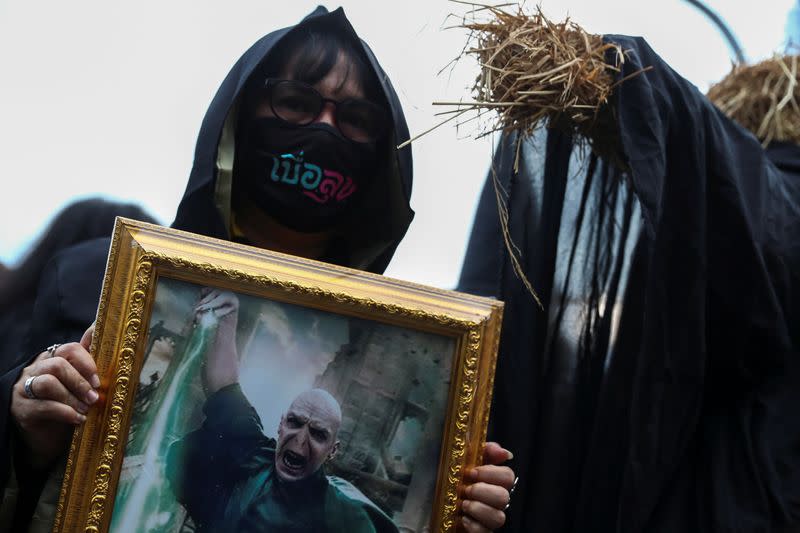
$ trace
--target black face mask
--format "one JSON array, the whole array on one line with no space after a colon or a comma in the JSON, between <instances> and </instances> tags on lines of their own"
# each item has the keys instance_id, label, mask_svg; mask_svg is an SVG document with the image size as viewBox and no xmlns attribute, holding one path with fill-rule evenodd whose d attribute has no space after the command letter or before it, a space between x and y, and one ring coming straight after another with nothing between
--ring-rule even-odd
<instances>
[{"instance_id":1,"label":"black face mask","mask_svg":"<svg viewBox=\"0 0 800 533\"><path fill-rule=\"evenodd\" d=\"M234 168L234 189L236 194L244 195L281 224L297 231L316 232L337 228L351 216L376 170L377 152L375 143L357 143L346 138L336 129L326 124L313 124L305 126L293 126L276 118L267 117L250 120L240 132Z\"/></svg>"}]
</instances>

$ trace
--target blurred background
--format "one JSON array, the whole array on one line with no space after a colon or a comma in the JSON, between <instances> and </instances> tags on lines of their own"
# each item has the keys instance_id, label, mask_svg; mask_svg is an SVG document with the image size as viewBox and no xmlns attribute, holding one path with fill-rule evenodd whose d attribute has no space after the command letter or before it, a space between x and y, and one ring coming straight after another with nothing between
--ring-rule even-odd
<instances>
[{"instance_id":1,"label":"blurred background","mask_svg":"<svg viewBox=\"0 0 800 533\"><path fill-rule=\"evenodd\" d=\"M195 138L208 103L235 60L259 37L274 29L295 23L317 5L318 1L188 0L131 2L0 0L0 163L2 167L2 209L0 213L0 262L14 266L59 208L78 198L97 195L139 203L164 224L171 223L191 167ZM474 129L442 126L413 144L415 180L412 201L417 216L386 275L447 288L456 283L478 196L491 157L492 139L473 140ZM443 0L406 0L402 3L383 0L340 1L359 34L370 44L399 92L413 136L438 123L431 101L466 99L477 69L472 60L462 60L453 68L438 74L465 47L466 31L446 28L457 24L469 6ZM568 15L591 32L642 35L676 70L703 91L729 71L734 54L716 25L688 0L571 0L542 0L542 10L556 21ZM800 43L800 13L797 0L764 0L757 5L745 0L707 0L702 3L722 17L738 39L747 61L757 61L785 48L789 40Z\"/></svg>"}]
</instances>

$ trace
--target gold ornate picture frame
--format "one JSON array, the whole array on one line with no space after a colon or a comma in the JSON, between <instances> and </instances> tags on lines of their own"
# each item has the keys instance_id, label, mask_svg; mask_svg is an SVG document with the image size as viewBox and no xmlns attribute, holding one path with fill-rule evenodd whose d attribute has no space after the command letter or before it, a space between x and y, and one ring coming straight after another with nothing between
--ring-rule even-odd
<instances>
[{"instance_id":1,"label":"gold ornate picture frame","mask_svg":"<svg viewBox=\"0 0 800 533\"><path fill-rule=\"evenodd\" d=\"M271 485L286 487L286 472L314 485L327 498L325 520L390 520L387 530L455 532L462 471L479 463L486 433L502 311L502 302L429 287L125 219L118 219L111 245L92 346L102 384L101 399L73 437L53 531L190 531L200 523L212 531L218 518L230 527L233 509L269 500ZM233 331L237 382L216 389L222 341L224 331ZM314 517L316 492L297 498L303 519ZM318 400L335 422L314 422ZM297 407L314 399L310 417L297 419ZM324 438L336 438L336 446L326 448ZM325 466L314 470L318 458Z\"/></svg>"}]
</instances>

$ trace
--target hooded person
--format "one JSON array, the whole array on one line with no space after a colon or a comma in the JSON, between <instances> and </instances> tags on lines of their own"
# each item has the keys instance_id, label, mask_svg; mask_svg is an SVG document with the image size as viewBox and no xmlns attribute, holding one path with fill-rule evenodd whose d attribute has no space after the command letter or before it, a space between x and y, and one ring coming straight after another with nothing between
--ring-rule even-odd
<instances>
[{"instance_id":1,"label":"hooded person","mask_svg":"<svg viewBox=\"0 0 800 533\"><path fill-rule=\"evenodd\" d=\"M763 148L759 139L729 119L688 82L679 76L640 37L604 36L624 50L625 58L611 102L624 165L614 164L581 146L577 139L554 129L539 129L517 149L517 135L503 137L480 201L458 288L506 301L489 434L515 450L514 467L520 478L505 530L561 532L607 531L624 533L797 531L800 524L800 332L800 146L780 141ZM541 308L518 277L504 243L504 230L520 251L519 265L541 299ZM493 180L507 193L508 228L501 225Z\"/></svg>"},{"instance_id":2,"label":"hooded person","mask_svg":"<svg viewBox=\"0 0 800 533\"><path fill-rule=\"evenodd\" d=\"M0 276L0 337L6 340L0 348L0 361L6 362L9 357L17 357L24 347L38 287L41 276L50 258L62 250L84 241L112 235L115 217L120 216L153 223L157 222L152 216L135 204L115 202L99 198L89 198L74 201L55 214L46 228L16 266Z\"/></svg>"},{"instance_id":3,"label":"hooded person","mask_svg":"<svg viewBox=\"0 0 800 533\"><path fill-rule=\"evenodd\" d=\"M175 228L382 274L413 218L410 204L412 165L410 148L396 150L397 141L408 137L407 126L396 93L368 46L360 40L340 8L330 13L321 6L295 27L280 29L261 38L237 61L217 92L202 122L189 181L173 222ZM72 426L84 422L86 412L98 399L99 376L88 349L92 328L81 334L95 318L109 243L108 239L88 242L60 253L50 264L39 289L28 350L0 376L2 480L16 481L20 489L14 528L23 527L38 503L57 501L58 472L53 470L65 452ZM511 455L497 445L487 445L484 465L472 471L470 498L465 504L465 521L481 531L501 525L514 474L507 467L493 466ZM81 337L81 343L54 344ZM40 518L46 525L53 515Z\"/></svg>"}]
</instances>

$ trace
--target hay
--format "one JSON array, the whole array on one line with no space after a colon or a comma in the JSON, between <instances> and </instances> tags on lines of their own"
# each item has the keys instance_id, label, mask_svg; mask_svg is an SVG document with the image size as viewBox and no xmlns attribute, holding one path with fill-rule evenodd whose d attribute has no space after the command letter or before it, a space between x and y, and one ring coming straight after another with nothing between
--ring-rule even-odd
<instances>
[{"instance_id":1,"label":"hay","mask_svg":"<svg viewBox=\"0 0 800 533\"><path fill-rule=\"evenodd\" d=\"M619 69L606 63L606 53L613 49L620 63L624 57L618 45L603 42L602 36L589 34L578 25L568 19L560 23L551 22L538 7L533 15L526 15L519 6L516 12L512 13L499 8L487 8L493 20L482 22L464 23L464 27L470 30L476 45L467 52L477 56L482 69L473 89L476 97L475 106L496 109L499 116L499 126L506 131L519 131L528 135L546 118L551 124L572 129L586 136L590 135L599 109L607 101L612 89L613 79L610 71Z\"/></svg>"},{"instance_id":2,"label":"hay","mask_svg":"<svg viewBox=\"0 0 800 533\"><path fill-rule=\"evenodd\" d=\"M773 141L782 141L800 144L800 86L798 78L798 55L785 55L772 58L753 65L736 65L724 79L710 88L706 96L724 113L733 120L756 135L764 146Z\"/></svg>"},{"instance_id":3,"label":"hay","mask_svg":"<svg viewBox=\"0 0 800 533\"><path fill-rule=\"evenodd\" d=\"M458 119L464 112L475 111L480 115L488 114L494 117L479 135L497 131L522 133L521 137L530 136L540 124L578 135L588 141L597 153L617 159L616 124L606 104L616 85L614 80L624 61L623 50L617 44L604 42L602 36L588 33L569 19L559 23L549 20L538 7L533 14L526 14L520 4L493 6L458 0L450 1L471 6L470 17L464 16L458 27L470 30L467 46L457 60L467 54L476 56L480 66L480 72L473 87L474 102L434 102L434 104L454 107L447 121ZM503 8L515 5L513 12ZM608 61L609 57L614 58L611 65Z\"/></svg>"}]
</instances>

